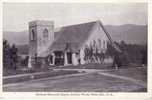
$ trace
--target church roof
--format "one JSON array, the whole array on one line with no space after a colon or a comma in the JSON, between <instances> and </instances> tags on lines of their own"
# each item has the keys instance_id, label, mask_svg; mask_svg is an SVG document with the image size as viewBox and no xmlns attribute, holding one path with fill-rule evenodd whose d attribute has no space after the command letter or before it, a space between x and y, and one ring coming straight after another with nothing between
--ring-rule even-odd
<instances>
[{"instance_id":1,"label":"church roof","mask_svg":"<svg viewBox=\"0 0 152 100\"><path fill-rule=\"evenodd\" d=\"M51 45L49 49L52 51L57 50L66 50L68 49L73 51L77 51L79 50L81 46L88 37L90 36L91 32L90 32L95 24L98 22L97 21L86 23L73 25L62 27L61 27L59 31L54 33L55 35L55 40L52 45Z\"/></svg>"}]
</instances>

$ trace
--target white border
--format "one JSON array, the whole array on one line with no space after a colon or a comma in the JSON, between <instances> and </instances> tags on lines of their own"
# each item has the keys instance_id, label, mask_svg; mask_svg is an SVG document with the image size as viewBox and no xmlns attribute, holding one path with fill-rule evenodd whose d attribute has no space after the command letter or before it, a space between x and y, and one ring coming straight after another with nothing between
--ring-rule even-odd
<instances>
[{"instance_id":1,"label":"white border","mask_svg":"<svg viewBox=\"0 0 152 100\"><path fill-rule=\"evenodd\" d=\"M77 3L101 3L105 2L110 3L112 2L117 3L126 3L143 2L147 2L148 4L148 92L146 93L131 93L117 92L113 92L111 97L110 95L112 94L110 92L106 93L107 92L98 93L102 95L105 94L104 96L99 96L101 95L96 96L90 95L91 96L80 95L82 96L75 95L71 95L70 96L71 92L66 93L66 94L70 94L68 96L64 96L60 94L65 94L62 92L50 92L52 93L46 92L2 92L2 74L1 75L1 86L0 99L39 99L53 99L51 100L56 99L54 100L65 99L70 100L71 98L75 100L81 99L84 100L84 99L93 100L91 99L98 100L100 99L105 100L152 100L152 84L151 86L152 80L152 69L151 67L152 63L150 62L151 58L151 55L152 49L150 46L151 43L152 45L152 33L151 35L152 24L151 26L152 21L151 16L152 18L152 13L150 13L152 8L152 4L151 0L114 0L51 0L53 1L47 0L35 0L37 1L31 0L4 0L0 1L0 38L0 43L1 41L0 48L1 48L0 53L1 55L0 60L0 64L1 68L0 73L2 73L2 43L3 23L3 7L2 7L4 2L21 2L25 3L28 2L32 3L39 2L37 3L47 2L52 3L50 2L54 2ZM56 95L50 96L49 95L43 96L36 96L37 93L49 94L53 94L53 93L58 94L60 95ZM76 94L80 94L84 92L73 92L72 93ZM89 92L85 94L89 94L94 93L96 92ZM96 94L98 94L97 92Z\"/></svg>"}]
</instances>

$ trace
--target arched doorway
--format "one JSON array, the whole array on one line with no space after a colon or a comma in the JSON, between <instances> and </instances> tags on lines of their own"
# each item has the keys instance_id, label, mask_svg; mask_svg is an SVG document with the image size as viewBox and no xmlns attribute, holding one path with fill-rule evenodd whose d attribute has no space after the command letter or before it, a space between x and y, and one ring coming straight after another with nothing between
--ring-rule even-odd
<instances>
[{"instance_id":1,"label":"arched doorway","mask_svg":"<svg viewBox=\"0 0 152 100\"><path fill-rule=\"evenodd\" d=\"M68 64L72 64L72 52L67 52L67 60Z\"/></svg>"}]
</instances>

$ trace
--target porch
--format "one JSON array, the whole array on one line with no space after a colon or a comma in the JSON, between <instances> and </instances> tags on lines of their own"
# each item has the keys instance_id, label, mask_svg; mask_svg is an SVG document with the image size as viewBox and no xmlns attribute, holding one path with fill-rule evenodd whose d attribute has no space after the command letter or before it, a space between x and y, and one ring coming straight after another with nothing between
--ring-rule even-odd
<instances>
[{"instance_id":1,"label":"porch","mask_svg":"<svg viewBox=\"0 0 152 100\"><path fill-rule=\"evenodd\" d=\"M53 53L48 56L49 65L54 65L58 66L63 65L65 66L70 65L76 65L80 64L80 58L78 53L73 52L69 52L65 51L66 52L60 51L54 51Z\"/></svg>"}]
</instances>

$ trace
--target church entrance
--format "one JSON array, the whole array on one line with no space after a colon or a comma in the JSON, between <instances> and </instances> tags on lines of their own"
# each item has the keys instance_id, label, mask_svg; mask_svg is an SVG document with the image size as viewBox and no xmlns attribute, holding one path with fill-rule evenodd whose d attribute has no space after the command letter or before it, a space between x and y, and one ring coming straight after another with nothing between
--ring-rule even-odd
<instances>
[{"instance_id":1,"label":"church entrance","mask_svg":"<svg viewBox=\"0 0 152 100\"><path fill-rule=\"evenodd\" d=\"M58 66L60 65L64 65L64 53L61 51L56 51L54 52L55 56L55 63L54 64Z\"/></svg>"},{"instance_id":2,"label":"church entrance","mask_svg":"<svg viewBox=\"0 0 152 100\"><path fill-rule=\"evenodd\" d=\"M72 53L71 52L67 52L67 58L68 64L72 64Z\"/></svg>"}]
</instances>

